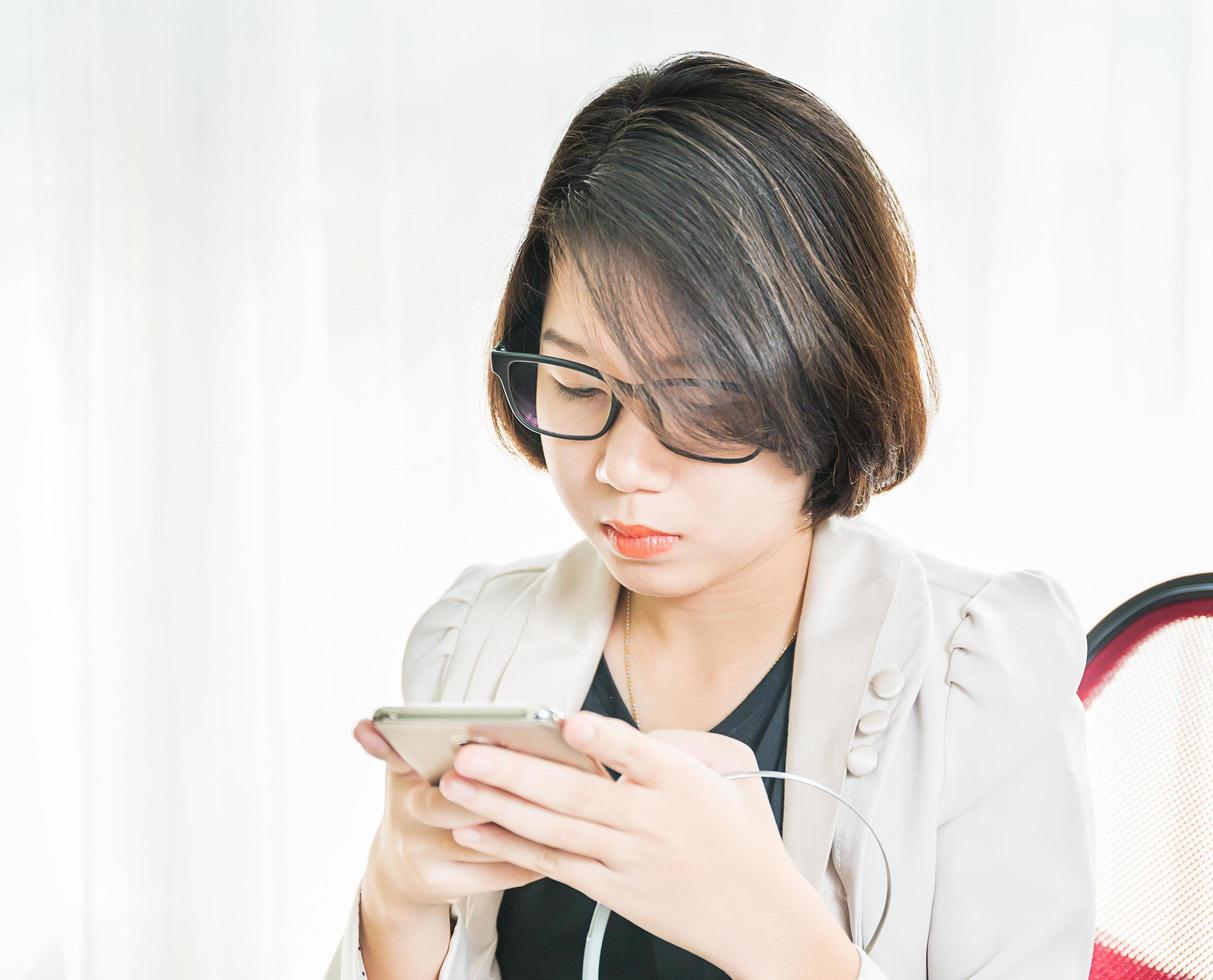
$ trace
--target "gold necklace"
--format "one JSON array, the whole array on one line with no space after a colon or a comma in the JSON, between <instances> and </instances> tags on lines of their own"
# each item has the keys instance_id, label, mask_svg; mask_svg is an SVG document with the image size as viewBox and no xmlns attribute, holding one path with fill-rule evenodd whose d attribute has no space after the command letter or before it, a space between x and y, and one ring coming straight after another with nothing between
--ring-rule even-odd
<instances>
[{"instance_id":1,"label":"gold necklace","mask_svg":"<svg viewBox=\"0 0 1213 980\"><path fill-rule=\"evenodd\" d=\"M631 714L639 729L639 722L635 704L630 666L630 632L631 610L631 591L627 590L625 601L625 635L624 639L625 667ZM787 648L798 633L798 627L793 633L772 664L764 674L764 678L782 657Z\"/></svg>"}]
</instances>

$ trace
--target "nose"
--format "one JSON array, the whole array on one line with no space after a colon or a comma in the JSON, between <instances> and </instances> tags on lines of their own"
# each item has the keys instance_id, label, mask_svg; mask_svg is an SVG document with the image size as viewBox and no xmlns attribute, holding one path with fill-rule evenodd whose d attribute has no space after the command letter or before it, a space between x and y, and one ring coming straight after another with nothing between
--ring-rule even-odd
<instances>
[{"instance_id":1,"label":"nose","mask_svg":"<svg viewBox=\"0 0 1213 980\"><path fill-rule=\"evenodd\" d=\"M632 492L639 489L662 489L669 481L669 459L674 455L638 417L626 407L622 406L616 419L609 430L598 441L601 452L595 475L602 482L610 485L620 492Z\"/></svg>"}]
</instances>

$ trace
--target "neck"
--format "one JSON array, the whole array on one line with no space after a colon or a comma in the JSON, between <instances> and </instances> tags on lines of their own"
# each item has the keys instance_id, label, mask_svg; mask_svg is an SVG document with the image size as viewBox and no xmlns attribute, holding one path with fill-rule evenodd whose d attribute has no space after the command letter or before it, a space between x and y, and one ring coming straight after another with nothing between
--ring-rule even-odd
<instances>
[{"instance_id":1,"label":"neck","mask_svg":"<svg viewBox=\"0 0 1213 980\"><path fill-rule=\"evenodd\" d=\"M694 676L707 685L723 682L763 660L768 668L786 647L799 622L812 543L812 530L794 535L732 576L696 593L672 598L631 594L631 642L634 655L646 661L645 671L673 676Z\"/></svg>"}]
</instances>

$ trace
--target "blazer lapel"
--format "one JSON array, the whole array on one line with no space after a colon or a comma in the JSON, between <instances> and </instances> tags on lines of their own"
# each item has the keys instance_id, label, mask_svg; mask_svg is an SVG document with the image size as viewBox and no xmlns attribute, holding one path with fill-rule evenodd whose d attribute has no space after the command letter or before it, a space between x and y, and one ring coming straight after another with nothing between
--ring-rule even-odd
<instances>
[{"instance_id":1,"label":"blazer lapel","mask_svg":"<svg viewBox=\"0 0 1213 980\"><path fill-rule=\"evenodd\" d=\"M487 700L497 703L524 703L557 708L565 717L580 709L589 689L612 622L620 585L588 540L582 539L560 555L537 579L532 603L519 632L516 618L522 614L515 603L499 627L489 632L477 656L474 676L467 681L468 700ZM463 897L455 904L456 916L466 927L470 978L489 977L496 946L496 919L504 891L494 891ZM504 669L495 669L504 660Z\"/></svg>"},{"instance_id":2,"label":"blazer lapel","mask_svg":"<svg viewBox=\"0 0 1213 980\"><path fill-rule=\"evenodd\" d=\"M892 698L880 698L867 682L855 690L858 700L852 716L850 738L877 751L878 766L863 776L844 774L841 795L864 816L884 842L889 840L892 825L914 817L878 806L882 790L898 765L891 761L926 677L927 669L937 645L932 618L932 602L926 572L916 554L886 530L861 519L851 525L848 536L848 557L866 555L867 568L853 567L851 571L863 580L870 571L874 580L865 583L866 592L852 600L871 604L861 616L867 625L854 624L858 632L866 632L870 642L869 678L887 672L901 676L902 687ZM885 899L885 870L868 829L847 809L839 806L834 834L834 860L847 897L850 937L861 945L872 936L866 921L874 922ZM890 717L883 732L866 736L857 732L859 717L873 711L887 711ZM897 854L889 854L893 876L897 875ZM840 744L844 727L840 717L837 728Z\"/></svg>"},{"instance_id":3,"label":"blazer lapel","mask_svg":"<svg viewBox=\"0 0 1213 980\"><path fill-rule=\"evenodd\" d=\"M614 617L620 585L588 540L583 539L566 551L543 573L534 604L513 653L500 676L492 701L547 705L558 709L566 716L580 709L589 688Z\"/></svg>"},{"instance_id":4,"label":"blazer lapel","mask_svg":"<svg viewBox=\"0 0 1213 980\"><path fill-rule=\"evenodd\" d=\"M849 753L876 656L877 642L889 613L901 556L889 554L889 541L861 519L831 518L814 530L793 669L786 762L786 771L810 778L841 795ZM824 875L840 803L814 788L789 786L785 793L784 842L804 877L818 887Z\"/></svg>"},{"instance_id":5,"label":"blazer lapel","mask_svg":"<svg viewBox=\"0 0 1213 980\"><path fill-rule=\"evenodd\" d=\"M895 538L860 518L831 517L814 530L793 668L786 764L787 771L808 777L841 794L847 774L847 759L874 665L901 661L900 623L891 614L906 549ZM565 551L539 576L529 613L511 607L508 625L490 631L477 657L474 673L498 674L496 665L505 663L494 689L491 676L473 677L466 686L469 699L549 705L568 715L580 709L596 670L612 621L620 586L590 542L584 538ZM820 887L829 856L840 804L810 787L789 787L784 795L783 838L789 854L806 879ZM496 919L503 891L470 895L456 902L456 913L466 926L472 977L488 976L496 945ZM858 925L858 910L852 908L852 930ZM853 875L843 877L850 895Z\"/></svg>"}]
</instances>

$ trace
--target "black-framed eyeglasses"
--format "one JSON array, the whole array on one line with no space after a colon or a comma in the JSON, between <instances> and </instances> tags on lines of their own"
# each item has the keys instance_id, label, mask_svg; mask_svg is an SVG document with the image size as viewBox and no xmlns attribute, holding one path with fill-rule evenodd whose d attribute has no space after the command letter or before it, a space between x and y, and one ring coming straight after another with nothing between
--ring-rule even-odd
<instances>
[{"instance_id":1,"label":"black-framed eyeglasses","mask_svg":"<svg viewBox=\"0 0 1213 980\"><path fill-rule=\"evenodd\" d=\"M588 365L559 357L507 350L503 342L491 351L491 369L498 379L515 418L530 431L556 438L575 440L594 440L605 434L618 417L622 404L602 372ZM742 463L757 457L763 448L750 443L695 446L705 452L694 452L661 439L662 444L675 453L697 460L720 463ZM724 394L739 394L742 390L734 383L710 379L666 378L659 381L660 385L687 388L686 397L703 399L705 405ZM642 384L631 384L612 377L612 383L630 397L641 397L660 418L659 411Z\"/></svg>"}]
</instances>

